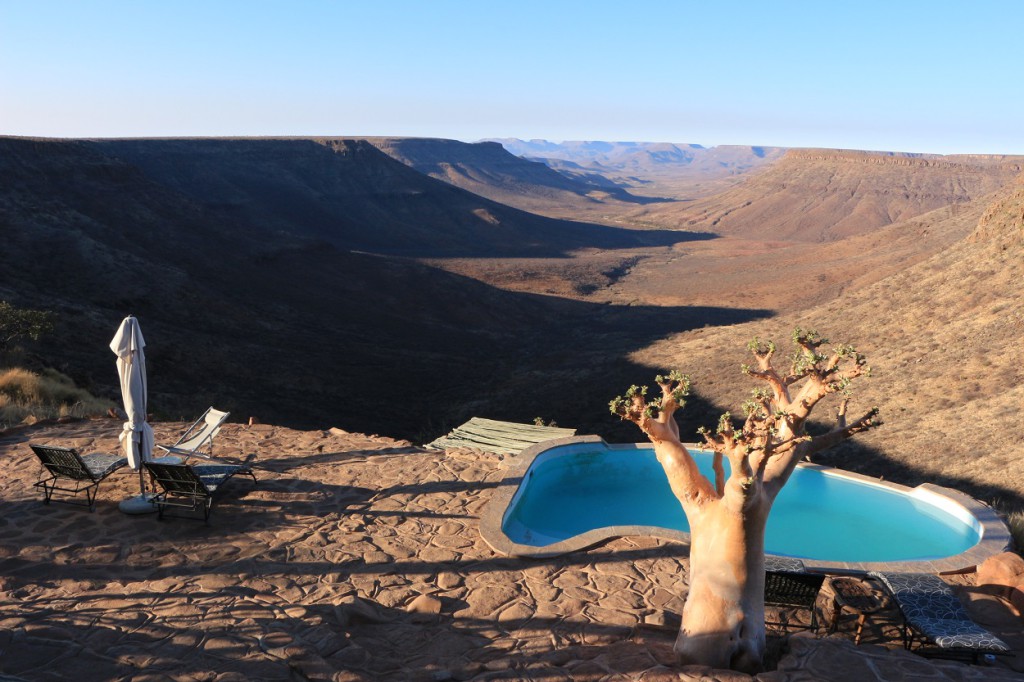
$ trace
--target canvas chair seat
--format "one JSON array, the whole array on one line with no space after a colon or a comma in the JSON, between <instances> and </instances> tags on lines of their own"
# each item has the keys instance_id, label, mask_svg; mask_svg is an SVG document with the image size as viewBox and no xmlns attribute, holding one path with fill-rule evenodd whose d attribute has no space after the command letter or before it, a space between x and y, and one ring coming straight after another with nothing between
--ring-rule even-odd
<instances>
[{"instance_id":1,"label":"canvas chair seat","mask_svg":"<svg viewBox=\"0 0 1024 682\"><path fill-rule=\"evenodd\" d=\"M71 499L58 500L71 504L86 506L92 511L95 506L95 498L99 483L112 473L128 464L127 458L119 455L103 453L93 453L81 455L76 449L58 446L33 444L29 446L39 459L43 468L39 479L33 486L43 489L44 503L48 505L56 492ZM86 495L86 504L74 501L81 492Z\"/></svg>"},{"instance_id":2,"label":"canvas chair seat","mask_svg":"<svg viewBox=\"0 0 1024 682\"><path fill-rule=\"evenodd\" d=\"M212 455L214 438L219 432L230 413L217 410L211 406L192 424L186 430L174 444L167 446L158 444L157 447L168 453L188 457L196 456L209 459Z\"/></svg>"}]
</instances>

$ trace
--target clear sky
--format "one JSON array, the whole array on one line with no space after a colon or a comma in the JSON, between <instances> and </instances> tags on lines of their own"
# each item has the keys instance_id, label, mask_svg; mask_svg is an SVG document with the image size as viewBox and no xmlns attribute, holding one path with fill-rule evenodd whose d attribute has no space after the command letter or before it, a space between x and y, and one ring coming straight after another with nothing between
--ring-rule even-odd
<instances>
[{"instance_id":1,"label":"clear sky","mask_svg":"<svg viewBox=\"0 0 1024 682\"><path fill-rule=\"evenodd\" d=\"M943 153L1024 153L1024 1L870 0L747 1L541 0L0 0L0 134L64 137L241 135L430 136L470 141L488 137L623 140L845 148Z\"/></svg>"}]
</instances>

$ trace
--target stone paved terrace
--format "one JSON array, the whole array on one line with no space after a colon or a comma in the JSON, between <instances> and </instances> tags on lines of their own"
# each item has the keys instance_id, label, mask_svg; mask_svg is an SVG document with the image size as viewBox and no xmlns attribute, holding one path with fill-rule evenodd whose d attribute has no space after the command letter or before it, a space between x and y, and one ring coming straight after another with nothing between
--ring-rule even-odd
<instances>
[{"instance_id":1,"label":"stone paved terrace","mask_svg":"<svg viewBox=\"0 0 1024 682\"><path fill-rule=\"evenodd\" d=\"M218 680L509 680L578 681L750 680L745 674L673 666L671 629L686 586L685 546L652 539L620 538L588 551L540 561L498 557L476 531L480 512L497 486L508 485L500 457L465 451L427 451L385 438L330 431L300 432L267 425L227 425L217 443L217 454L228 459L255 453L260 483L236 477L214 509L211 523L125 516L116 503L138 491L138 478L125 468L102 484L95 513L61 504L43 505L32 485L40 470L28 442L72 445L83 451L115 450L120 423L110 419L20 428L0 435L0 680ZM757 676L761 680L1024 680L1010 669L931 661L876 645L853 647L848 630L829 638L772 639L779 669ZM184 424L156 424L157 442L172 442ZM893 648L897 643L882 632L874 639Z\"/></svg>"}]
</instances>

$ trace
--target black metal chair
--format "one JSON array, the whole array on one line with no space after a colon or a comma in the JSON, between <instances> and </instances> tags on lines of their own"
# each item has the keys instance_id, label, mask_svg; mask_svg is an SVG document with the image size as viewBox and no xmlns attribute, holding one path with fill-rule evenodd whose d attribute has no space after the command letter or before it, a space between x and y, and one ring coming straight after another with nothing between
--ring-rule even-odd
<instances>
[{"instance_id":1,"label":"black metal chair","mask_svg":"<svg viewBox=\"0 0 1024 682\"><path fill-rule=\"evenodd\" d=\"M765 566L765 605L792 607L810 610L810 625L783 621L770 621L766 619L766 625L780 626L784 629L808 629L814 631L818 629L816 603L819 592L826 577L825 574L807 572L802 561L798 559L775 557L766 557Z\"/></svg>"},{"instance_id":2,"label":"black metal chair","mask_svg":"<svg viewBox=\"0 0 1024 682\"><path fill-rule=\"evenodd\" d=\"M256 485L257 479L251 468L245 465L227 464L208 464L193 466L177 463L162 463L158 460L144 463L154 483L161 490L150 500L158 507L158 518L163 519L166 508L171 507L188 509L192 511L202 510L204 522L208 523L215 496L229 479L236 474L245 474L251 476ZM182 518L198 518L181 515Z\"/></svg>"},{"instance_id":3,"label":"black metal chair","mask_svg":"<svg viewBox=\"0 0 1024 682\"><path fill-rule=\"evenodd\" d=\"M86 497L86 503L77 502L72 499L58 499L58 501L87 507L93 512L99 483L115 471L128 464L127 458L119 455L100 453L81 455L76 449L59 446L30 444L31 448L42 464L40 479L33 486L42 489L44 496L44 504L49 504L56 492L74 499L83 492Z\"/></svg>"}]
</instances>

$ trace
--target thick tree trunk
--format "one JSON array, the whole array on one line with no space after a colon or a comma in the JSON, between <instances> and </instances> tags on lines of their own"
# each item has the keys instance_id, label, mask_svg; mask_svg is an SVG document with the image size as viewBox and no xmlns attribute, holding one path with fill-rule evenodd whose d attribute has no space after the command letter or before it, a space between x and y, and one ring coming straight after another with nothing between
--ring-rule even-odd
<instances>
[{"instance_id":1,"label":"thick tree trunk","mask_svg":"<svg viewBox=\"0 0 1024 682\"><path fill-rule=\"evenodd\" d=\"M829 343L815 332L796 329L792 338L798 347L788 372L780 374L772 365L776 344L755 339L748 345L757 362L757 367L744 366L743 372L767 383L743 404L745 419L739 426L728 413L723 414L715 431L698 430L715 456L713 482L703 475L679 436L673 413L682 406L689 389L689 378L677 371L655 377L662 396L648 400L646 387L633 386L609 403L612 413L637 424L650 439L672 489L687 516L691 527L690 582L675 649L682 662L753 672L761 668L765 647L764 600L764 537L766 523L773 501L803 457L879 424L876 407L851 424L846 424L847 388L852 380L869 372L865 358L849 346L834 346L828 355L821 351ZM813 407L826 396L843 392L835 429L813 438L806 435L805 426ZM727 477L723 464L727 460L730 471Z\"/></svg>"},{"instance_id":2,"label":"thick tree trunk","mask_svg":"<svg viewBox=\"0 0 1024 682\"><path fill-rule=\"evenodd\" d=\"M764 535L769 505L756 505L743 511L729 508L722 499L707 506L691 518L690 581L689 590L683 610L681 628L674 648L682 663L706 665L716 668L753 672L760 670L766 646L764 610Z\"/></svg>"}]
</instances>

